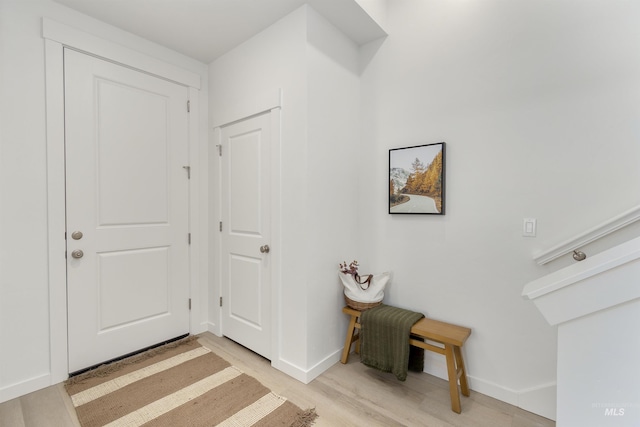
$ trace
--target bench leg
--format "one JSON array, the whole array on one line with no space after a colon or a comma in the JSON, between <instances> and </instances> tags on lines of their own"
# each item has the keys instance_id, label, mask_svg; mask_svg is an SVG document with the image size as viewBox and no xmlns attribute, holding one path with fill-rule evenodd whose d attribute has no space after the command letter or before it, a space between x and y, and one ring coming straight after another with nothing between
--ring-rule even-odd
<instances>
[{"instance_id":1,"label":"bench leg","mask_svg":"<svg viewBox=\"0 0 640 427\"><path fill-rule=\"evenodd\" d=\"M459 373L460 377L460 383L461 393L465 396L470 396L466 373L466 370L461 351L461 347L455 346L454 351L456 362L457 369Z\"/></svg>"},{"instance_id":2,"label":"bench leg","mask_svg":"<svg viewBox=\"0 0 640 427\"><path fill-rule=\"evenodd\" d=\"M349 354L353 340L355 329L356 322L357 318L355 316L351 316L351 317L347 331L347 335L345 340L345 344L342 355L341 362L342 364L346 364L348 361Z\"/></svg>"},{"instance_id":3,"label":"bench leg","mask_svg":"<svg viewBox=\"0 0 640 427\"><path fill-rule=\"evenodd\" d=\"M450 390L451 406L452 410L457 413L461 413L461 408L460 397L458 387L458 383L457 370L455 364L454 346L450 344L445 344L445 353L447 365L449 385Z\"/></svg>"}]
</instances>

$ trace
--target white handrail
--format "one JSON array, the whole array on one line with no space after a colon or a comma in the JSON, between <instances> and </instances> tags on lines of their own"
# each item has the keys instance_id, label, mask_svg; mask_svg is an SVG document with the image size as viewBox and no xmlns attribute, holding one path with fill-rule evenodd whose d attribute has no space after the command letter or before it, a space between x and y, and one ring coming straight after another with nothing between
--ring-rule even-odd
<instances>
[{"instance_id":1,"label":"white handrail","mask_svg":"<svg viewBox=\"0 0 640 427\"><path fill-rule=\"evenodd\" d=\"M585 232L578 235L573 238L559 244L550 249L535 255L534 259L539 265L543 265L564 255L572 252L590 243L616 231L633 223L640 220L640 205L639 205L590 229Z\"/></svg>"}]
</instances>

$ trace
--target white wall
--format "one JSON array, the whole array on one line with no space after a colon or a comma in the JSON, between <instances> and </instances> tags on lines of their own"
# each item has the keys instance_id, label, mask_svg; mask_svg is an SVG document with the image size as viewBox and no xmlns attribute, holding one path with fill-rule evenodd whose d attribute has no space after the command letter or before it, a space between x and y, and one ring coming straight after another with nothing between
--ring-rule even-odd
<instances>
[{"instance_id":1,"label":"white wall","mask_svg":"<svg viewBox=\"0 0 640 427\"><path fill-rule=\"evenodd\" d=\"M634 426L640 424L640 403L637 383L640 371L638 367L638 355L640 348L640 339L635 331L640 323L640 300L636 300L560 324L558 330L559 347L558 364L558 426L612 427L617 426ZM632 283L637 282L637 276L633 278L621 276Z\"/></svg>"},{"instance_id":2,"label":"white wall","mask_svg":"<svg viewBox=\"0 0 640 427\"><path fill-rule=\"evenodd\" d=\"M386 25L387 9L387 4L388 0L355 0L359 5L371 18L375 20L378 25L384 29Z\"/></svg>"},{"instance_id":3,"label":"white wall","mask_svg":"<svg viewBox=\"0 0 640 427\"><path fill-rule=\"evenodd\" d=\"M296 349L306 347L306 317L300 314L305 312L306 287L299 285L300 278L304 277L304 246L284 244L284 242L297 241L295 236L301 235L306 228L307 218L294 207L307 195L307 183L305 176L307 165L306 127L307 119L307 81L305 69L305 9L299 9L212 63L209 68L211 124L215 126L227 123L228 109L242 111L242 104L251 104L254 97L282 90L282 122L280 150L283 161L279 173L281 177L281 193L288 195L281 203L282 218L273 219L287 225L282 230L282 246L272 242L272 255L277 253L286 265L282 272L282 283L272 283L273 292L280 292L279 303L284 307L273 327L281 326L280 337L296 336L296 342L282 341L273 364L283 363L295 366L306 366L305 353ZM210 308L210 319L213 332L220 333L220 308L213 304ZM210 294L215 300L220 294L220 277L216 274L211 283ZM210 188L217 191L219 187L219 173L212 169ZM214 248L219 246L219 232L212 234ZM220 194L212 193L218 201ZM250 115L260 111L249 111ZM284 158L295 160L284 162ZM236 120L243 117L231 117Z\"/></svg>"},{"instance_id":4,"label":"white wall","mask_svg":"<svg viewBox=\"0 0 640 427\"><path fill-rule=\"evenodd\" d=\"M72 11L48 0L0 0L0 254L0 371L0 402L51 384L53 378L50 347L47 206L47 168L45 98L45 69L44 40L42 36L42 18L47 17L201 75L202 93L208 92L206 65ZM194 258L193 279L204 284L207 280L207 264L197 257L206 256L207 240L196 233L192 247ZM195 150L206 150L207 96L201 96L199 101L200 123L200 145ZM206 206L192 216L192 226L207 217ZM206 313L205 307L192 323L192 328L202 327ZM206 161L201 165L192 165L197 176L206 178ZM203 296L200 300L206 304L206 286L194 290ZM207 191L205 178L202 185L192 188L198 193ZM199 230L206 231L206 223L200 225ZM191 152L192 157L198 158L198 152ZM205 245L202 250L198 247L202 241Z\"/></svg>"},{"instance_id":5,"label":"white wall","mask_svg":"<svg viewBox=\"0 0 640 427\"><path fill-rule=\"evenodd\" d=\"M356 46L309 7L303 6L242 45L219 58L210 65L210 91L211 119L214 124L225 124L229 109L240 110L238 103L250 103L254 95L281 89L283 96L282 117L280 211L281 241L271 247L280 254L281 281L272 284L280 309L274 327L278 328L279 346L271 361L274 366L305 382L311 379L337 360L346 324L337 309L343 303L336 273L339 260L355 252L357 227L357 169L351 167L357 157L359 118L359 82L356 73L358 61ZM211 322L217 322L220 315L219 307L212 305L210 309ZM220 294L220 284L217 276L209 291L212 296ZM217 173L212 173L211 188L218 188ZM212 233L213 247L219 245L219 234ZM212 331L220 333L219 325L211 325Z\"/></svg>"},{"instance_id":6,"label":"white wall","mask_svg":"<svg viewBox=\"0 0 640 427\"><path fill-rule=\"evenodd\" d=\"M616 246L528 283L523 291L549 323L558 327L557 400L557 427L572 426L596 427L640 425L640 396L637 385L640 378L640 335L634 332L640 322L640 288L637 283L640 272L640 238L636 237Z\"/></svg>"},{"instance_id":7,"label":"white wall","mask_svg":"<svg viewBox=\"0 0 640 427\"><path fill-rule=\"evenodd\" d=\"M308 12L307 52L308 70L308 177L309 185L307 197L306 215L309 219L309 226L305 238L308 242L306 280L308 288L308 366L320 368L323 364L333 364L337 359L343 343L348 318L335 310L344 304L342 286L337 278L338 264L343 261L349 262L356 252L358 224L358 195L360 184L360 91L358 48L355 44L326 20L310 8Z\"/></svg>"},{"instance_id":8,"label":"white wall","mask_svg":"<svg viewBox=\"0 0 640 427\"><path fill-rule=\"evenodd\" d=\"M522 285L556 267L536 267L532 255L638 204L640 182L638 109L640 98L639 3L617 0L536 2L523 0L470 2L395 0L388 4L386 28L391 36L362 48L361 88L356 88L351 59L353 48L304 7L210 65L212 123L233 99L283 88L282 185L282 258L280 363L294 373L313 374L340 349L344 329L339 320L323 330L320 322L341 317L327 310L331 303L341 304L335 270L335 262L359 258L363 271L391 270L394 274L386 302L474 328L465 349L471 388L553 418L556 335L532 305L520 297ZM0 400L49 380L46 165L43 40L39 34L43 15L199 73L207 80L201 64L44 0L0 0L0 364ZM447 213L444 217L387 215L388 148L447 141ZM521 238L522 217L538 218L538 238ZM444 375L441 357L429 358L426 371ZM361 141L353 145L351 121L361 123ZM361 93L361 118L350 106L356 93ZM220 314L214 303L208 313L214 331ZM219 282L211 280L209 300L219 296ZM303 212L296 205L301 197L306 202ZM358 157L353 170L347 158ZM200 111L208 115L204 96ZM339 122L342 131L326 125Z\"/></svg>"},{"instance_id":9,"label":"white wall","mask_svg":"<svg viewBox=\"0 0 640 427\"><path fill-rule=\"evenodd\" d=\"M520 296L523 285L557 267L537 267L531 255L550 247L638 204L640 191L638 106L640 102L639 4L625 1L549 2L491 0L479 2L399 0L388 3L387 40L364 47L363 60L369 61L362 78L363 167L363 184L360 188L360 259L365 269L395 272L386 302L424 312L427 316L471 327L473 332L464 349L472 389L554 418L556 367L556 330L548 325L534 307ZM404 216L387 214L388 148L447 141L446 216ZM538 218L538 238L520 236L524 216ZM429 359L426 370L444 376L445 372L438 357Z\"/></svg>"}]
</instances>

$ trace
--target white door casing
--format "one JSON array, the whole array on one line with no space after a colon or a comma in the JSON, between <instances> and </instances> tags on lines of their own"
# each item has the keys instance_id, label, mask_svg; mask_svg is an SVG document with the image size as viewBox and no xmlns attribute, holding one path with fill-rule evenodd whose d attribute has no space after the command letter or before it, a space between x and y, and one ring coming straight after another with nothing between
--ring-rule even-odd
<instances>
[{"instance_id":1,"label":"white door casing","mask_svg":"<svg viewBox=\"0 0 640 427\"><path fill-rule=\"evenodd\" d=\"M221 217L222 223L221 254L222 334L269 359L271 358L272 338L271 270L272 266L269 244L271 236L270 152L271 146L271 112L267 112L221 127L219 143L222 149L221 170Z\"/></svg>"},{"instance_id":2,"label":"white door casing","mask_svg":"<svg viewBox=\"0 0 640 427\"><path fill-rule=\"evenodd\" d=\"M188 88L159 78L65 48L65 103L67 222L67 265L69 372L73 372L189 332L189 249L188 245L189 217L188 181L187 176L189 123L187 113ZM84 235L76 240L71 236L75 230ZM80 259L71 255L78 250L84 251Z\"/></svg>"}]
</instances>

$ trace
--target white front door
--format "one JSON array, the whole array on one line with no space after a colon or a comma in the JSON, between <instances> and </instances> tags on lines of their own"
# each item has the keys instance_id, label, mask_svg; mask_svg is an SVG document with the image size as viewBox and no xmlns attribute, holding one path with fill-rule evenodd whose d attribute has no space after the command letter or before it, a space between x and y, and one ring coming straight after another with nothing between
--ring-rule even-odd
<instances>
[{"instance_id":1,"label":"white front door","mask_svg":"<svg viewBox=\"0 0 640 427\"><path fill-rule=\"evenodd\" d=\"M264 113L221 128L222 162L221 166L222 200L222 258L221 262L222 278L222 331L224 335L267 358L271 358L271 309L270 223L270 127L271 113Z\"/></svg>"},{"instance_id":2,"label":"white front door","mask_svg":"<svg viewBox=\"0 0 640 427\"><path fill-rule=\"evenodd\" d=\"M69 372L74 372L184 334L189 332L188 176L188 141L187 88L171 82L65 48L65 116L68 315Z\"/></svg>"}]
</instances>

